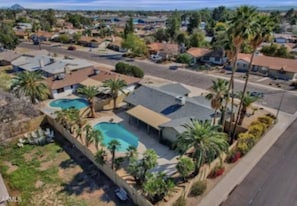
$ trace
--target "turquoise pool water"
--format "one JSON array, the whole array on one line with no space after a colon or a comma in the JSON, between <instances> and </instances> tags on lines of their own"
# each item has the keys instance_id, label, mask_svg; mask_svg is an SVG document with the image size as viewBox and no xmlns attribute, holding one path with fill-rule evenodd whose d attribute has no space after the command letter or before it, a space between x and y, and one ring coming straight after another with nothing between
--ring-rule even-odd
<instances>
[{"instance_id":1,"label":"turquoise pool water","mask_svg":"<svg viewBox=\"0 0 297 206\"><path fill-rule=\"evenodd\" d=\"M100 130L104 137L103 143L107 146L110 141L115 140L119 141L121 145L121 146L117 151L123 152L127 151L127 148L131 145L135 147L139 146L138 145L138 137L131 133L127 130L121 125L116 123L112 123L102 122L104 123L99 123L94 126L95 129Z\"/></svg>"},{"instance_id":2,"label":"turquoise pool water","mask_svg":"<svg viewBox=\"0 0 297 206\"><path fill-rule=\"evenodd\" d=\"M64 109L71 108L69 107L74 107L78 109L80 109L88 106L89 105L87 100L86 100L82 98L77 98L75 99L60 99L52 101L50 104L51 107L58 107Z\"/></svg>"}]
</instances>

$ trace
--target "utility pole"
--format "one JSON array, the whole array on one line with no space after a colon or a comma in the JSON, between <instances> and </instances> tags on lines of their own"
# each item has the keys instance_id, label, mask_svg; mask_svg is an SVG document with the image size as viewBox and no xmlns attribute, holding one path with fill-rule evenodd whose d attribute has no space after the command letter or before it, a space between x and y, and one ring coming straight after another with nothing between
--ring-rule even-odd
<instances>
[{"instance_id":1,"label":"utility pole","mask_svg":"<svg viewBox=\"0 0 297 206\"><path fill-rule=\"evenodd\" d=\"M283 91L279 105L277 111L276 116L276 118L277 120L281 107L284 97L284 96L286 92L287 91Z\"/></svg>"}]
</instances>

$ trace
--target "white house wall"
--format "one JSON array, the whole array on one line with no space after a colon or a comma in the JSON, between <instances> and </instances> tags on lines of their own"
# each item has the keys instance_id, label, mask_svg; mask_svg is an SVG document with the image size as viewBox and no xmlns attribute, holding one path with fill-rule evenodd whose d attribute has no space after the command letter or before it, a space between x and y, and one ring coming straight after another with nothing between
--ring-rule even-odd
<instances>
[{"instance_id":1,"label":"white house wall","mask_svg":"<svg viewBox=\"0 0 297 206\"><path fill-rule=\"evenodd\" d=\"M51 91L52 96L54 99L61 98L65 97L74 93L78 87L78 85L73 85L72 89L71 86L68 86L64 87L64 92L60 93L58 93L56 89Z\"/></svg>"}]
</instances>

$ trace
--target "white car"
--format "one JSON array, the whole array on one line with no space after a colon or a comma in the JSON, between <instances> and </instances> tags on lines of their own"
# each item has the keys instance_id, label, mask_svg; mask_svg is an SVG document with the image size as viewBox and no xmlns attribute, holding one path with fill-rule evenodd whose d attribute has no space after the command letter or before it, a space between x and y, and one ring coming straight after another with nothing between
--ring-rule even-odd
<instances>
[{"instance_id":1,"label":"white car","mask_svg":"<svg viewBox=\"0 0 297 206\"><path fill-rule=\"evenodd\" d=\"M156 62L162 60L162 57L158 55L151 55L151 60Z\"/></svg>"}]
</instances>

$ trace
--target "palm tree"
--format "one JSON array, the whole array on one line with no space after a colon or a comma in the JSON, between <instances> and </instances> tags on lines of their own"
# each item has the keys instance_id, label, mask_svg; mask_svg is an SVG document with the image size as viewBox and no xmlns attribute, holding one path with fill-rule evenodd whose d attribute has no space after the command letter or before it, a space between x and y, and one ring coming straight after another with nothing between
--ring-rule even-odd
<instances>
[{"instance_id":1,"label":"palm tree","mask_svg":"<svg viewBox=\"0 0 297 206\"><path fill-rule=\"evenodd\" d=\"M113 140L108 143L108 148L110 151L112 155L112 163L111 168L114 169L115 153L116 150L120 148L121 145L120 142L116 140Z\"/></svg>"},{"instance_id":2,"label":"palm tree","mask_svg":"<svg viewBox=\"0 0 297 206\"><path fill-rule=\"evenodd\" d=\"M194 163L192 159L188 157L183 157L182 159L181 157L177 165L176 164L176 168L180 175L182 176L184 182L185 180L186 182L186 177L187 177L194 171L195 167Z\"/></svg>"},{"instance_id":3,"label":"palm tree","mask_svg":"<svg viewBox=\"0 0 297 206\"><path fill-rule=\"evenodd\" d=\"M97 87L93 86L84 86L77 89L78 93L83 95L88 99L90 111L91 117L94 118L96 114L95 109L95 105L94 98L98 93L99 95L99 91Z\"/></svg>"},{"instance_id":4,"label":"palm tree","mask_svg":"<svg viewBox=\"0 0 297 206\"><path fill-rule=\"evenodd\" d=\"M46 84L42 81L44 80L40 72L31 72L25 71L23 72L19 72L13 79L13 81L11 87L12 92L13 92L19 97L23 95L29 97L32 103L36 103L43 100L47 99L50 93L48 88Z\"/></svg>"},{"instance_id":5,"label":"palm tree","mask_svg":"<svg viewBox=\"0 0 297 206\"><path fill-rule=\"evenodd\" d=\"M247 40L251 37L252 29L254 23L254 19L256 14L256 10L257 9L246 6L242 6L237 9L236 8L235 14L232 19L231 17L230 26L227 31L227 34L230 38L232 42L232 45L234 45L234 51L235 55L232 62L232 71L230 79L231 93L231 115L233 115L234 105L234 75L237 69L237 63L238 55L240 51L240 48L243 42ZM229 137L231 133L231 127L232 117L230 121L229 132Z\"/></svg>"},{"instance_id":6,"label":"palm tree","mask_svg":"<svg viewBox=\"0 0 297 206\"><path fill-rule=\"evenodd\" d=\"M208 121L201 121L193 119L189 123L182 125L186 131L179 135L177 141L177 147L181 152L183 154L191 148L193 148L193 158L195 165L195 173L198 173L200 167L205 163L209 163L217 157L219 157L222 152L226 152L228 149L228 145L226 133L218 132L219 127L213 125Z\"/></svg>"},{"instance_id":7,"label":"palm tree","mask_svg":"<svg viewBox=\"0 0 297 206\"><path fill-rule=\"evenodd\" d=\"M116 101L118 97L120 91L121 92L125 94L125 92L123 90L124 87L127 86L126 82L124 80L118 79L112 80L114 79L109 79L111 80L107 80L103 82L103 87L108 87L110 90L111 96L112 94L113 102L113 108L116 109L116 105L117 105Z\"/></svg>"},{"instance_id":8,"label":"palm tree","mask_svg":"<svg viewBox=\"0 0 297 206\"><path fill-rule=\"evenodd\" d=\"M92 130L91 132L92 138L93 136L95 146L97 151L99 151L99 145L101 145L102 147L103 143L103 136L100 130Z\"/></svg>"},{"instance_id":9,"label":"palm tree","mask_svg":"<svg viewBox=\"0 0 297 206\"><path fill-rule=\"evenodd\" d=\"M95 155L95 161L101 165L105 164L106 162L107 153L106 152L102 147Z\"/></svg>"},{"instance_id":10,"label":"palm tree","mask_svg":"<svg viewBox=\"0 0 297 206\"><path fill-rule=\"evenodd\" d=\"M127 148L126 156L129 161L134 158L137 158L138 154L137 152L137 148L131 145Z\"/></svg>"},{"instance_id":11,"label":"palm tree","mask_svg":"<svg viewBox=\"0 0 297 206\"><path fill-rule=\"evenodd\" d=\"M245 95L241 91L239 95L242 101L242 107L239 117L240 117L239 120L238 124L241 125L246 115L247 111L247 110L251 105L253 103L257 101L258 99L257 97L253 96L248 92L247 91Z\"/></svg>"},{"instance_id":12,"label":"palm tree","mask_svg":"<svg viewBox=\"0 0 297 206\"><path fill-rule=\"evenodd\" d=\"M249 41L251 46L253 50L248 69L246 73L245 82L243 89L239 106L237 116L235 123L235 126L233 132L233 137L235 134L236 128L240 121L240 116L241 110L243 106L243 99L245 96L249 79L249 75L251 71L253 63L253 61L256 51L261 44L265 41L269 40L271 36L273 29L275 25L270 16L262 15L258 15L255 24L253 24L253 34Z\"/></svg>"},{"instance_id":13,"label":"palm tree","mask_svg":"<svg viewBox=\"0 0 297 206\"><path fill-rule=\"evenodd\" d=\"M56 111L56 120L62 124L62 126L68 130L69 130L70 133L73 133L73 129L76 124L77 124L78 120L81 122L83 122L83 119L80 117L79 110L75 108L68 108L60 111Z\"/></svg>"},{"instance_id":14,"label":"palm tree","mask_svg":"<svg viewBox=\"0 0 297 206\"><path fill-rule=\"evenodd\" d=\"M229 83L227 80L221 79L217 79L217 81L212 81L213 83L212 87L209 89L213 92L206 95L206 99L210 100L211 102L211 107L215 110L214 114L213 124L215 124L216 117L217 111L218 110L220 109L223 110L223 103L226 99L227 95L227 91ZM224 115L224 111L222 111L222 115ZM222 120L222 116L221 116L221 120Z\"/></svg>"},{"instance_id":15,"label":"palm tree","mask_svg":"<svg viewBox=\"0 0 297 206\"><path fill-rule=\"evenodd\" d=\"M92 126L89 124L88 124L84 126L83 129L85 132L85 136L89 136L89 134L92 130Z\"/></svg>"}]
</instances>

